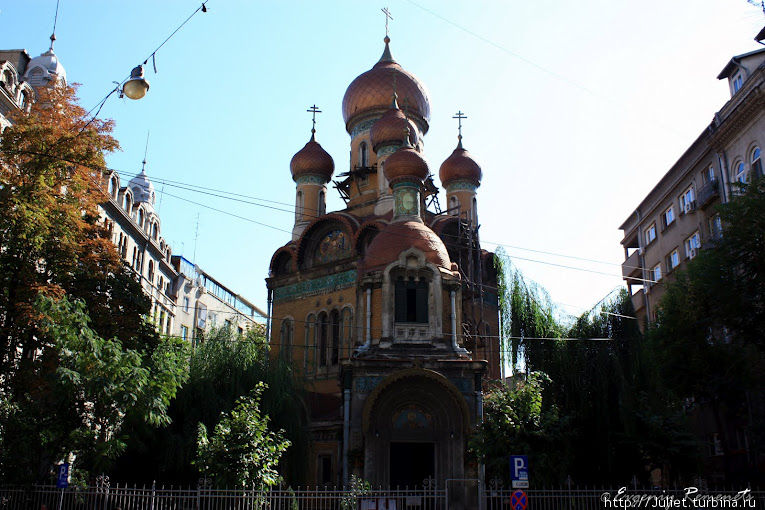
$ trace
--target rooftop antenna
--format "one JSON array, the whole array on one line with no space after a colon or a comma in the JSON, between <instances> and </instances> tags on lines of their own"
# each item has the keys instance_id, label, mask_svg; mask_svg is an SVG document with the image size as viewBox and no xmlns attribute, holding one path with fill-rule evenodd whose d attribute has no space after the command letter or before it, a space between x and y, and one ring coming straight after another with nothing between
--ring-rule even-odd
<instances>
[{"instance_id":1,"label":"rooftop antenna","mask_svg":"<svg viewBox=\"0 0 765 510\"><path fill-rule=\"evenodd\" d=\"M311 131L312 135L311 140L315 140L315 136L316 130L315 128L316 124L316 114L318 113L322 113L322 112L315 104L305 111L312 113L312 129Z\"/></svg>"},{"instance_id":2,"label":"rooftop antenna","mask_svg":"<svg viewBox=\"0 0 765 510\"><path fill-rule=\"evenodd\" d=\"M462 121L463 119L467 119L467 117L463 112L459 111L451 118L458 119L458 148L462 149L463 148L462 143L462 136L461 132L462 126Z\"/></svg>"},{"instance_id":3,"label":"rooftop antenna","mask_svg":"<svg viewBox=\"0 0 765 510\"><path fill-rule=\"evenodd\" d=\"M51 42L50 47L50 51L53 51L54 43L56 39L55 33L59 8L60 0L57 0L56 6L56 10L55 12L53 29L52 34L50 37Z\"/></svg>"},{"instance_id":4,"label":"rooftop antenna","mask_svg":"<svg viewBox=\"0 0 765 510\"><path fill-rule=\"evenodd\" d=\"M146 140L144 157L142 163L142 168L141 173L145 175L145 166L147 162L148 144L149 143L150 131L147 130L147 135Z\"/></svg>"}]
</instances>

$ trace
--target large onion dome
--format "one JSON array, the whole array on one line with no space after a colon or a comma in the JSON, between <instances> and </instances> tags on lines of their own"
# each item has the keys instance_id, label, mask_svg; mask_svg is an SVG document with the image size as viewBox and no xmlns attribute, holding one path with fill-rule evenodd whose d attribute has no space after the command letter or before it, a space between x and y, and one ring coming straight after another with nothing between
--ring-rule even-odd
<instances>
[{"instance_id":1,"label":"large onion dome","mask_svg":"<svg viewBox=\"0 0 765 510\"><path fill-rule=\"evenodd\" d=\"M442 240L428 226L416 221L404 221L389 224L376 235L365 252L363 263L365 269L370 270L384 267L397 260L402 252L413 247L424 253L427 261L448 270L453 268L446 248Z\"/></svg>"},{"instance_id":2,"label":"large onion dome","mask_svg":"<svg viewBox=\"0 0 765 510\"><path fill-rule=\"evenodd\" d=\"M420 126L423 133L427 132L430 115L430 108L428 94L425 88L414 75L403 69L392 57L389 46L390 39L386 35L385 42L385 49L379 61L368 71L360 75L352 81L345 93L343 100L343 117L346 124L346 129L350 133L354 123L367 115L382 114L389 109L390 99L394 92L394 85L399 98L399 102L407 107L407 113L414 117Z\"/></svg>"},{"instance_id":3,"label":"large onion dome","mask_svg":"<svg viewBox=\"0 0 765 510\"><path fill-rule=\"evenodd\" d=\"M309 175L314 175L322 178L324 182L329 182L332 176L334 169L334 162L332 158L321 146L315 139L315 133L312 132L311 140L299 151L294 155L290 163L290 169L292 174L293 180L297 181L298 177Z\"/></svg>"},{"instance_id":4,"label":"large onion dome","mask_svg":"<svg viewBox=\"0 0 765 510\"><path fill-rule=\"evenodd\" d=\"M380 119L375 122L370 131L370 137L373 149L375 151L381 146L385 144L403 145L406 140L407 129L409 133L409 142L414 145L416 144L416 127L399 108L396 95L394 94L393 102L390 108Z\"/></svg>"},{"instance_id":5,"label":"large onion dome","mask_svg":"<svg viewBox=\"0 0 765 510\"><path fill-rule=\"evenodd\" d=\"M42 54L30 60L23 78L30 83L33 87L39 87L61 83L66 84L66 71L53 50L53 46L55 39L55 33L51 37L51 44L49 50Z\"/></svg>"},{"instance_id":6,"label":"large onion dome","mask_svg":"<svg viewBox=\"0 0 765 510\"><path fill-rule=\"evenodd\" d=\"M480 166L472 157L466 149L464 149L460 140L458 145L453 152L442 164L439 171L439 177L443 185L460 180L468 181L479 187L482 177L482 171Z\"/></svg>"},{"instance_id":7,"label":"large onion dome","mask_svg":"<svg viewBox=\"0 0 765 510\"><path fill-rule=\"evenodd\" d=\"M421 155L413 148L407 144L399 149L388 157L384 165L384 175L392 185L396 181L407 178L422 181L429 175L429 171L427 163Z\"/></svg>"}]
</instances>

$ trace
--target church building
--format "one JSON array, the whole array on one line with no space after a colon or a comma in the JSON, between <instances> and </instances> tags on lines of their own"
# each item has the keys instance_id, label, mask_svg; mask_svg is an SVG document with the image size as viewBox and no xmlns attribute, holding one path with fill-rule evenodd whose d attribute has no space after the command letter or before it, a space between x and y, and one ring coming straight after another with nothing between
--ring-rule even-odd
<instances>
[{"instance_id":1,"label":"church building","mask_svg":"<svg viewBox=\"0 0 765 510\"><path fill-rule=\"evenodd\" d=\"M381 59L350 83L343 98L343 119L350 138L350 168L336 175L334 159L317 142L315 123L307 144L290 161L291 176L296 185L295 218L292 239L273 253L268 280L271 355L288 361L307 383L310 436L309 481L318 484L341 484L354 474L377 486L443 486L451 479L477 479L481 469L468 453L467 438L472 428L482 419L482 396L486 381L500 378L500 357L497 278L493 254L480 248L477 191L482 179L482 169L463 146L460 132L456 148L440 165L439 178L446 191L446 209L442 211L437 198L439 189L422 154L430 120L430 102L425 86L393 59L387 35ZM343 210L326 212L326 199L330 182L346 203Z\"/></svg>"}]
</instances>

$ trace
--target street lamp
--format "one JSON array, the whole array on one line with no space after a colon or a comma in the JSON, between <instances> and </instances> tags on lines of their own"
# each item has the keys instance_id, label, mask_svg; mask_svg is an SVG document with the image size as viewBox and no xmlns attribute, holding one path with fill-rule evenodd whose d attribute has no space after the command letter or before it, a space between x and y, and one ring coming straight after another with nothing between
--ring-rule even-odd
<instances>
[{"instance_id":1,"label":"street lamp","mask_svg":"<svg viewBox=\"0 0 765 510\"><path fill-rule=\"evenodd\" d=\"M125 82L122 88L122 92L129 98L135 100L143 98L146 94L150 86L148 81L144 77L144 72L143 65L139 65L132 70L130 78Z\"/></svg>"}]
</instances>

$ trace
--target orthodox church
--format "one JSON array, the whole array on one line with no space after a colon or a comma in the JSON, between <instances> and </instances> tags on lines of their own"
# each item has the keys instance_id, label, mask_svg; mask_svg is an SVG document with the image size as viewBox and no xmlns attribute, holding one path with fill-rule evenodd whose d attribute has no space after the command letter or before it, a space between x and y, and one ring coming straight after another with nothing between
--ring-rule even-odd
<instances>
[{"instance_id":1,"label":"orthodox church","mask_svg":"<svg viewBox=\"0 0 765 510\"><path fill-rule=\"evenodd\" d=\"M461 132L455 150L440 164L439 179L446 190L447 208L442 211L437 199L438 191L423 153L430 120L430 102L425 86L393 59L387 35L383 54L371 69L355 78L345 92L342 108L351 151L350 169L335 176L335 162L316 140L315 121L309 141L290 161L291 176L296 185L295 222L291 240L274 252L267 281L270 324L269 335L272 356L281 356L303 375L307 383L311 452L308 461L310 482L339 485L353 474L379 486L444 486L450 479L477 479L481 468L468 456L467 435L482 417L482 390L487 380L500 378L497 276L492 253L480 249L476 193L482 179L482 169L463 146ZM330 181L347 204L344 210L326 212L326 198Z\"/></svg>"}]
</instances>

